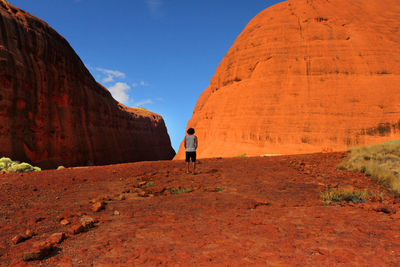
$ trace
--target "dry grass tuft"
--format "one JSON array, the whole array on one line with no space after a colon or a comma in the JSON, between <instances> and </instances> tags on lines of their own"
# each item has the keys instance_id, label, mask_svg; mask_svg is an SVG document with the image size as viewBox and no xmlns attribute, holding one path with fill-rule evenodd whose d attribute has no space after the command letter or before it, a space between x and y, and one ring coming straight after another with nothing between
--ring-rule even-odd
<instances>
[{"instance_id":1,"label":"dry grass tuft","mask_svg":"<svg viewBox=\"0 0 400 267\"><path fill-rule=\"evenodd\" d=\"M400 140L386 142L382 144L355 148L350 150L350 153L346 159L342 163L338 165L338 169L344 169L357 172L362 172L371 177L378 180L380 184L390 189L395 193L400 194Z\"/></svg>"},{"instance_id":2,"label":"dry grass tuft","mask_svg":"<svg viewBox=\"0 0 400 267\"><path fill-rule=\"evenodd\" d=\"M351 202L349 201L356 203L365 202L366 199L368 195L368 191L366 190L360 190L352 191L354 190L336 189L328 189L325 191L321 192L321 196L323 200L323 201L326 205L330 205L333 202L343 202L341 201Z\"/></svg>"}]
</instances>

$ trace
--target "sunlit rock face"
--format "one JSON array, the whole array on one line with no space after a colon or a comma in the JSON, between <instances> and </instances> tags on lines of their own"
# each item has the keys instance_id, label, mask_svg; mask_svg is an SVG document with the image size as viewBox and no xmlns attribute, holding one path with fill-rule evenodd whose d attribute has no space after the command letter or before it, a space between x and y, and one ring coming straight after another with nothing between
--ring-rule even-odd
<instances>
[{"instance_id":1,"label":"sunlit rock face","mask_svg":"<svg viewBox=\"0 0 400 267\"><path fill-rule=\"evenodd\" d=\"M271 7L260 13L246 26L220 64L208 87L199 98L188 126L195 128L199 139L198 157L275 154L287 154L345 150L350 147L375 143L400 138L400 0L289 0ZM181 147L176 158L182 158L184 151Z\"/></svg>"},{"instance_id":2,"label":"sunlit rock face","mask_svg":"<svg viewBox=\"0 0 400 267\"><path fill-rule=\"evenodd\" d=\"M125 107L114 100L108 90L96 82L67 41L43 21L1 0L0 5L0 156L6 156L16 160L27 161L46 168L56 167L60 165L68 166L116 163L149 160L172 159L175 153L170 144L170 140L162 117L144 109Z\"/></svg>"}]
</instances>

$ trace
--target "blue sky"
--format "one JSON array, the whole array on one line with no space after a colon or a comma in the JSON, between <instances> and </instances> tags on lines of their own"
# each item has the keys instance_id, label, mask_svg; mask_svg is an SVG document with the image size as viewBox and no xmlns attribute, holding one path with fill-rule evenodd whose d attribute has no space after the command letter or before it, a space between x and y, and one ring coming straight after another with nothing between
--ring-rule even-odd
<instances>
[{"instance_id":1,"label":"blue sky","mask_svg":"<svg viewBox=\"0 0 400 267\"><path fill-rule=\"evenodd\" d=\"M201 92L207 87L218 65L237 37L252 18L266 8L281 1L277 0L204 0L200 1L190 0L114 0L8 0L14 5L27 11L45 21L59 33L66 38L96 79L110 90L115 99L128 106L141 106L162 115L166 123L173 147L176 151L185 134L186 125L192 114L193 109Z\"/></svg>"}]
</instances>

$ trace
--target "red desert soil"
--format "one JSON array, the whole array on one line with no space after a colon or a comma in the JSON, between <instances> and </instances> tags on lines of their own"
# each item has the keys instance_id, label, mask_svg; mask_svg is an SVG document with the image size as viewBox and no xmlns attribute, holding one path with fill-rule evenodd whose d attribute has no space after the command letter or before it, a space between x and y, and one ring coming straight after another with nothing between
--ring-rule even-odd
<instances>
[{"instance_id":1,"label":"red desert soil","mask_svg":"<svg viewBox=\"0 0 400 267\"><path fill-rule=\"evenodd\" d=\"M241 266L245 265L284 266L324 265L391 266L400 262L400 236L399 205L394 197L374 180L360 174L339 170L335 166L344 158L341 153L256 158L206 159L200 161L198 175L184 174L184 163L180 161L149 162L46 171L27 174L8 174L0 176L0 266L143 266ZM98 221L94 227L76 235L68 234L66 239L44 260L25 263L22 258L23 253L29 251L33 244L44 240L53 233L68 232L85 214ZM339 187L343 186L385 193L383 202L371 200L365 203L354 205L342 203L326 207L321 201L320 192L329 187ZM34 237L16 245L12 244L13 236L24 233L27 228L35 233ZM98 212L92 211L91 199L104 200L106 207ZM171 194L169 188L187 188L193 190L189 193ZM59 222L63 220L72 223L64 226Z\"/></svg>"}]
</instances>

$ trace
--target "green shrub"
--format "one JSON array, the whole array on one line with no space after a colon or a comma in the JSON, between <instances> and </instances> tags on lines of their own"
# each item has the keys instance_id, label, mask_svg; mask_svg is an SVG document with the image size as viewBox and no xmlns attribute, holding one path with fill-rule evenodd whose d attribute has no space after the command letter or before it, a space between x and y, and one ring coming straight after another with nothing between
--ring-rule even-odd
<instances>
[{"instance_id":1,"label":"green shrub","mask_svg":"<svg viewBox=\"0 0 400 267\"><path fill-rule=\"evenodd\" d=\"M34 167L31 165L27 163L13 163L8 169L7 171L13 173L18 173L29 172L38 171L41 169L37 167Z\"/></svg>"},{"instance_id":2,"label":"green shrub","mask_svg":"<svg viewBox=\"0 0 400 267\"><path fill-rule=\"evenodd\" d=\"M240 155L234 156L238 158L243 158L247 156L247 154L245 153Z\"/></svg>"},{"instance_id":3,"label":"green shrub","mask_svg":"<svg viewBox=\"0 0 400 267\"><path fill-rule=\"evenodd\" d=\"M16 161L12 161L10 158L6 158L4 157L0 159L0 171L3 171L13 173L31 172L36 171L40 171L42 170L38 167L35 167L27 163L21 163Z\"/></svg>"},{"instance_id":4,"label":"green shrub","mask_svg":"<svg viewBox=\"0 0 400 267\"><path fill-rule=\"evenodd\" d=\"M147 188L150 187L151 187L155 185L155 182L153 181L149 181L143 186Z\"/></svg>"},{"instance_id":5,"label":"green shrub","mask_svg":"<svg viewBox=\"0 0 400 267\"><path fill-rule=\"evenodd\" d=\"M396 193L400 194L400 140L396 140L394 141L386 142L382 144L355 148L351 149L347 158L343 162L338 165L338 169L344 169L357 172L362 172L371 177L378 180L380 184L390 189Z\"/></svg>"},{"instance_id":6,"label":"green shrub","mask_svg":"<svg viewBox=\"0 0 400 267\"><path fill-rule=\"evenodd\" d=\"M13 162L10 158L2 157L0 160L0 171L6 170L11 166Z\"/></svg>"},{"instance_id":7,"label":"green shrub","mask_svg":"<svg viewBox=\"0 0 400 267\"><path fill-rule=\"evenodd\" d=\"M169 191L171 194L175 194L188 193L192 192L192 190L188 188L169 188Z\"/></svg>"},{"instance_id":8,"label":"green shrub","mask_svg":"<svg viewBox=\"0 0 400 267\"><path fill-rule=\"evenodd\" d=\"M365 201L368 194L368 190L359 190L355 191L351 190L335 189L328 189L320 193L323 201L326 205L330 205L333 202L343 202L341 201L351 202L349 201L356 203L363 202Z\"/></svg>"}]
</instances>

